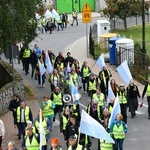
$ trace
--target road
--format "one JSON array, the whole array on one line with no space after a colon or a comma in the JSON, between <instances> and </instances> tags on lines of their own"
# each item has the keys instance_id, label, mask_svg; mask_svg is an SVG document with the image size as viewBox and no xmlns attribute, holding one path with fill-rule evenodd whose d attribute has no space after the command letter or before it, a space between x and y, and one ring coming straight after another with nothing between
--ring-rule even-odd
<instances>
[{"instance_id":1,"label":"road","mask_svg":"<svg viewBox=\"0 0 150 150\"><path fill-rule=\"evenodd\" d=\"M79 20L79 26L73 26L68 25L68 28L67 28L62 31L55 31L51 34L47 33L40 35L40 37L36 38L30 45L33 49L33 46L37 41L41 49L46 49L44 50L50 49L57 55L59 51L63 51L63 54L65 54L74 42L83 37L86 35L86 25L81 23L81 20ZM138 109L137 116L133 119L130 118L130 114L128 114L128 131L124 144L124 150L149 150L149 138L148 138L150 130L149 128L150 120L147 119L147 109L146 102L143 103L145 103L144 107ZM25 72L22 71L22 66L19 64L15 64L15 69L21 74L23 78L25 83L32 88L36 97L36 98L39 102L41 101L43 96L45 95L49 95L51 94L50 90L50 86L48 82L48 78L47 76L46 88L40 88L37 82L37 80L31 79L30 74L25 76ZM64 150L66 149L66 147L63 140L63 136L59 133L59 122L58 120L55 124L54 130L52 131L51 132L51 137L55 137L55 136L59 137L60 141L61 144ZM81 90L82 97L81 102L81 109L85 109L90 100L90 98ZM92 139L93 143L91 150L97 150L97 139ZM88 27L94 23L96 23L96 20L100 18L93 18L93 20L92 24L88 24Z\"/></svg>"}]
</instances>

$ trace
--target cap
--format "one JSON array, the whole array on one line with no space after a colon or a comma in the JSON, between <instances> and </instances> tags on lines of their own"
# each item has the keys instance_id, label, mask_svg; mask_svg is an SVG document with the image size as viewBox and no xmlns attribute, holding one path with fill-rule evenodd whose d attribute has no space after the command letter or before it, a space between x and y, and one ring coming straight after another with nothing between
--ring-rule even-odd
<instances>
[{"instance_id":1,"label":"cap","mask_svg":"<svg viewBox=\"0 0 150 150\"><path fill-rule=\"evenodd\" d=\"M72 140L77 140L77 137L74 135L72 135L72 137L71 135L69 139Z\"/></svg>"},{"instance_id":2,"label":"cap","mask_svg":"<svg viewBox=\"0 0 150 150\"><path fill-rule=\"evenodd\" d=\"M95 104L99 102L98 101L94 99L91 101Z\"/></svg>"},{"instance_id":3,"label":"cap","mask_svg":"<svg viewBox=\"0 0 150 150\"><path fill-rule=\"evenodd\" d=\"M121 84L118 86L123 87L124 87L124 84Z\"/></svg>"},{"instance_id":4,"label":"cap","mask_svg":"<svg viewBox=\"0 0 150 150\"><path fill-rule=\"evenodd\" d=\"M25 122L28 124L32 125L32 121L28 120L30 121Z\"/></svg>"}]
</instances>

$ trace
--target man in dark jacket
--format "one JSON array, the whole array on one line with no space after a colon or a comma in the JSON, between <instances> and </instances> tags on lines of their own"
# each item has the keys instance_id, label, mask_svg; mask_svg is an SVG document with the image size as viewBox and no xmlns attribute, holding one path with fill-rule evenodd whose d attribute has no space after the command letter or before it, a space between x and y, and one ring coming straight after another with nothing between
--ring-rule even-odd
<instances>
[{"instance_id":1,"label":"man in dark jacket","mask_svg":"<svg viewBox=\"0 0 150 150\"><path fill-rule=\"evenodd\" d=\"M9 106L9 110L12 111L14 120L14 125L16 125L15 119L17 108L18 107L20 106L20 101L21 101L20 97L16 94L15 95L14 93L13 98L10 102Z\"/></svg>"},{"instance_id":2,"label":"man in dark jacket","mask_svg":"<svg viewBox=\"0 0 150 150\"><path fill-rule=\"evenodd\" d=\"M32 69L31 79L32 77L33 79L35 69L36 67L37 61L36 50L34 49L30 56L30 61ZM35 75L35 79L37 80L36 73Z\"/></svg>"},{"instance_id":3,"label":"man in dark jacket","mask_svg":"<svg viewBox=\"0 0 150 150\"><path fill-rule=\"evenodd\" d=\"M68 17L66 12L63 12L62 17L62 21L63 29L65 27L66 29L67 25Z\"/></svg>"},{"instance_id":4,"label":"man in dark jacket","mask_svg":"<svg viewBox=\"0 0 150 150\"><path fill-rule=\"evenodd\" d=\"M72 57L70 52L67 52L67 57L65 59L65 63L67 66L68 62L71 68L74 61L73 57Z\"/></svg>"},{"instance_id":5,"label":"man in dark jacket","mask_svg":"<svg viewBox=\"0 0 150 150\"><path fill-rule=\"evenodd\" d=\"M130 113L131 111L131 118L134 118L136 115L135 111L137 110L138 106L138 96L140 99L140 94L138 88L134 83L133 79L131 79L128 87L127 88L127 97L129 108Z\"/></svg>"}]
</instances>

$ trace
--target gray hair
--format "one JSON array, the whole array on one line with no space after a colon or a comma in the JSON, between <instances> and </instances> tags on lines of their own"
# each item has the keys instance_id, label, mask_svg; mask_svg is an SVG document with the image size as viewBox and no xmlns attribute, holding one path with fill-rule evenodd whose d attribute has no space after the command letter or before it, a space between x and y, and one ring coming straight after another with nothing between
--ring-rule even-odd
<instances>
[{"instance_id":1,"label":"gray hair","mask_svg":"<svg viewBox=\"0 0 150 150\"><path fill-rule=\"evenodd\" d=\"M10 146L16 147L15 146L15 142L13 141L11 141L7 144Z\"/></svg>"}]
</instances>

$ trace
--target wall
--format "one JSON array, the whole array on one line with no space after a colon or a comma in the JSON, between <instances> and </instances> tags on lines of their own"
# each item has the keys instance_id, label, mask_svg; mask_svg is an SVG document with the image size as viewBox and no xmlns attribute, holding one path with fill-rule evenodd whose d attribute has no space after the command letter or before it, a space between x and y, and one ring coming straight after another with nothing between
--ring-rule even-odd
<instances>
[{"instance_id":1,"label":"wall","mask_svg":"<svg viewBox=\"0 0 150 150\"><path fill-rule=\"evenodd\" d=\"M9 103L12 98L13 94L13 83L12 78L13 80L12 75L12 66L11 66L7 63L8 62L0 61L0 77L3 77L3 78L0 78L0 79L2 83L3 79L4 78L6 82L5 81L5 85L3 85L0 89L0 113L1 115L3 111L4 112L8 110L8 107ZM14 70L14 93L16 93L23 98L24 98L24 89L23 80L21 76Z\"/></svg>"}]
</instances>

